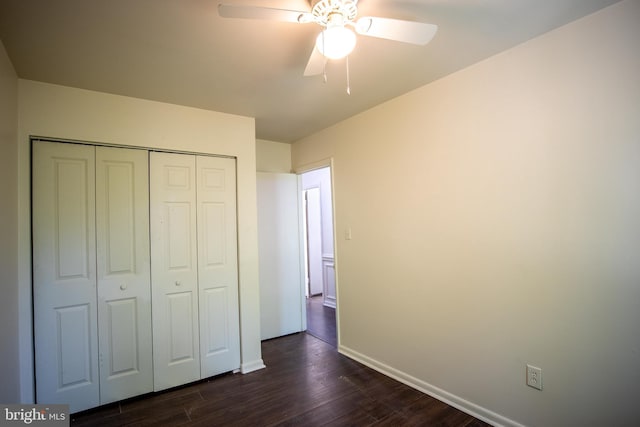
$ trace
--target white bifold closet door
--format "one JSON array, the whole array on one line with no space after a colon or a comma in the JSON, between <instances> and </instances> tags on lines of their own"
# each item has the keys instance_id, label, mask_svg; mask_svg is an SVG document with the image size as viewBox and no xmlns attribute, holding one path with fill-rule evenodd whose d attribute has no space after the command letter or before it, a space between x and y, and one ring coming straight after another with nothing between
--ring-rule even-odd
<instances>
[{"instance_id":1,"label":"white bifold closet door","mask_svg":"<svg viewBox=\"0 0 640 427\"><path fill-rule=\"evenodd\" d=\"M71 413L147 392L152 390L152 377L148 232L148 162L146 151L36 141L33 146L33 168L32 195L34 324L35 344L36 400L42 403L68 403Z\"/></svg>"},{"instance_id":2,"label":"white bifold closet door","mask_svg":"<svg viewBox=\"0 0 640 427\"><path fill-rule=\"evenodd\" d=\"M236 183L235 159L204 156L196 156L197 188L198 271L200 315L199 320L200 336L201 376L203 378L234 370L240 368L239 296L238 281Z\"/></svg>"},{"instance_id":3,"label":"white bifold closet door","mask_svg":"<svg viewBox=\"0 0 640 427\"><path fill-rule=\"evenodd\" d=\"M150 157L151 238L153 326L154 390L161 390L209 376L239 368L240 363L239 342L239 309L238 298L235 163L234 159L180 154L151 152Z\"/></svg>"},{"instance_id":4,"label":"white bifold closet door","mask_svg":"<svg viewBox=\"0 0 640 427\"><path fill-rule=\"evenodd\" d=\"M96 147L96 213L97 247L98 315L98 326L100 361L100 405L153 391L153 381L149 231L148 152L143 150Z\"/></svg>"},{"instance_id":5,"label":"white bifold closet door","mask_svg":"<svg viewBox=\"0 0 640 427\"><path fill-rule=\"evenodd\" d=\"M99 397L95 224L95 147L47 143L35 143L33 147L32 215L33 239L33 272L36 396L38 402L71 404L69 409L73 412L99 405Z\"/></svg>"}]
</instances>

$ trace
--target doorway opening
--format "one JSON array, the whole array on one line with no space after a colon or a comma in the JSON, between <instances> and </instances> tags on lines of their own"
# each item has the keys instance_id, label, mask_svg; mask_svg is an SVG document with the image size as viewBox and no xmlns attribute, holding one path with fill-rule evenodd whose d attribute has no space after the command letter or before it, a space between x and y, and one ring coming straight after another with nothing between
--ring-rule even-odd
<instances>
[{"instance_id":1,"label":"doorway opening","mask_svg":"<svg viewBox=\"0 0 640 427\"><path fill-rule=\"evenodd\" d=\"M333 231L333 214L331 178L331 167L318 168L301 174L301 195L303 215L304 270L306 303L307 332L328 343L337 348L336 310L337 300L335 273L334 236Z\"/></svg>"}]
</instances>

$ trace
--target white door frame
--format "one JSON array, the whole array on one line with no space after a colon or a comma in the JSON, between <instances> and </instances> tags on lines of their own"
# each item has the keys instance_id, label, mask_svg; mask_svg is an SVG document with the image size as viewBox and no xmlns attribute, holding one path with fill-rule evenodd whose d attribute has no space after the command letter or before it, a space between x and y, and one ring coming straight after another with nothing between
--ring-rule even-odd
<instances>
[{"instance_id":1,"label":"white door frame","mask_svg":"<svg viewBox=\"0 0 640 427\"><path fill-rule=\"evenodd\" d=\"M335 191L334 172L333 157L302 165L293 170L298 175L300 180L302 174L313 171L318 169L329 168L330 172L331 195L332 225L333 229L332 231L334 251L334 263L337 267L339 257L336 239L336 226L335 203ZM305 294L306 284L304 278L306 272L302 269L301 273L302 277L301 284L303 287L302 293L303 297L301 302L303 313L303 317L306 329L306 301ZM336 323L337 347L340 348L340 310L338 305L336 308ZM339 277L338 270L336 267L335 275L336 300L339 300ZM304 233L302 227L300 234L301 241L304 238ZM300 227L304 226L301 214ZM304 263L304 254L300 258ZM301 242L301 248L305 248L302 241ZM302 212L302 207L300 211Z\"/></svg>"}]
</instances>

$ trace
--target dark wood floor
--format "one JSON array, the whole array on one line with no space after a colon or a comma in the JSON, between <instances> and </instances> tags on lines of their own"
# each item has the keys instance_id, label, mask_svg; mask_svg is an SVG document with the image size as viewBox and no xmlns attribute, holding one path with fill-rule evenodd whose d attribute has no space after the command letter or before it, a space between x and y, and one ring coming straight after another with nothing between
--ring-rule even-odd
<instances>
[{"instance_id":1,"label":"dark wood floor","mask_svg":"<svg viewBox=\"0 0 640 427\"><path fill-rule=\"evenodd\" d=\"M196 426L457 426L481 427L486 424L458 410L374 371L338 353L334 347L306 333L301 333L262 342L263 357L267 368L248 374L228 374L180 388L110 405L73 415L71 424L75 426L175 426L179 425Z\"/></svg>"},{"instance_id":2,"label":"dark wood floor","mask_svg":"<svg viewBox=\"0 0 640 427\"><path fill-rule=\"evenodd\" d=\"M331 345L337 349L336 316L335 309L323 305L323 297L321 295L308 298L306 302L307 316L307 332Z\"/></svg>"}]
</instances>

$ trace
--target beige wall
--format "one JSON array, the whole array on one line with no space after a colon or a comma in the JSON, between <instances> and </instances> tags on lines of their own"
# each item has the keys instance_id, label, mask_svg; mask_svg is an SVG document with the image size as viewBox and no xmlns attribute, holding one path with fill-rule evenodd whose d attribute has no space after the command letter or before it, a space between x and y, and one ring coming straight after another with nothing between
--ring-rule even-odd
<instances>
[{"instance_id":1,"label":"beige wall","mask_svg":"<svg viewBox=\"0 0 640 427\"><path fill-rule=\"evenodd\" d=\"M0 184L0 234L2 241L0 248L0 290L2 294L0 301L0 403L14 403L20 401L18 338L18 287L17 234L18 223L17 208L18 195L17 190L17 142L18 78L0 40Z\"/></svg>"},{"instance_id":2,"label":"beige wall","mask_svg":"<svg viewBox=\"0 0 640 427\"><path fill-rule=\"evenodd\" d=\"M256 142L256 167L258 172L285 173L291 173L291 146L290 144L258 139Z\"/></svg>"},{"instance_id":3,"label":"beige wall","mask_svg":"<svg viewBox=\"0 0 640 427\"><path fill-rule=\"evenodd\" d=\"M33 135L134 146L233 156L237 159L239 270L241 310L241 358L243 371L249 371L263 367L260 346L260 329L257 239L255 135L254 119L197 109L35 82L19 80L19 160L20 241L21 337L29 337L31 323L29 205L29 136ZM32 378L32 352L30 341L21 344L22 382L26 385ZM28 399L28 393L22 399Z\"/></svg>"},{"instance_id":4,"label":"beige wall","mask_svg":"<svg viewBox=\"0 0 640 427\"><path fill-rule=\"evenodd\" d=\"M640 183L640 1L626 0L377 107L293 144L293 168L331 156L333 160L341 350L493 422L510 425L551 426L640 425ZM543 392L525 386L525 363L543 368ZM343 240L346 227L351 227L353 240Z\"/></svg>"}]
</instances>

